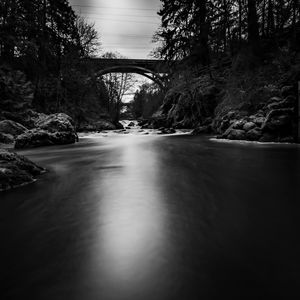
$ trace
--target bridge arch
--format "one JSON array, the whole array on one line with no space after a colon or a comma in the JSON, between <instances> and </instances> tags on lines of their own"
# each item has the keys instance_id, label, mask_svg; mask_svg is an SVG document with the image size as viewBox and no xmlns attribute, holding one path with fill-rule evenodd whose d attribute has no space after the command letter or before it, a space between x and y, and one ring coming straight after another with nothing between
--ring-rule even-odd
<instances>
[{"instance_id":1,"label":"bridge arch","mask_svg":"<svg viewBox=\"0 0 300 300\"><path fill-rule=\"evenodd\" d=\"M101 70L100 70L96 73L97 77L102 76L109 73L135 73L143 76L151 80L157 84L162 88L164 88L165 84L164 83L164 78L159 74L149 69L142 67L130 65L121 65L117 66L113 66L105 68Z\"/></svg>"}]
</instances>

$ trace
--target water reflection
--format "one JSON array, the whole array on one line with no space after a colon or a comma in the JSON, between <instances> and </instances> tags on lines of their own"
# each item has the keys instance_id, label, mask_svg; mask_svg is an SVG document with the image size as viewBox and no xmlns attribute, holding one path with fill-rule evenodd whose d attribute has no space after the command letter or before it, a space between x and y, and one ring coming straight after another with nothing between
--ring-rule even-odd
<instances>
[{"instance_id":1,"label":"water reflection","mask_svg":"<svg viewBox=\"0 0 300 300\"><path fill-rule=\"evenodd\" d=\"M97 237L91 258L92 270L91 277L95 279L95 271L102 282L102 292L108 297L117 286L114 297L120 297L120 299L128 299L138 293L142 293L144 298L147 294L147 290L151 287L160 271L162 259L167 250L166 244L168 240L166 229L166 222L164 194L160 183L160 169L157 154L150 145L135 137L121 139L118 154L112 153L113 162L120 167L116 168L106 168L99 173L97 180L99 184L94 187L99 203L98 210L99 218ZM114 161L117 156L119 161Z\"/></svg>"}]
</instances>

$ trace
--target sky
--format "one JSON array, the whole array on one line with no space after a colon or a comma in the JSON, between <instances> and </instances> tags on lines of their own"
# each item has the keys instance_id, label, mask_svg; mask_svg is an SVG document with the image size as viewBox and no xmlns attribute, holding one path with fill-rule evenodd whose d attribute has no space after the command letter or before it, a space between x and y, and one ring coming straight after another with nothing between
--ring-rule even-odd
<instances>
[{"instance_id":1,"label":"sky","mask_svg":"<svg viewBox=\"0 0 300 300\"><path fill-rule=\"evenodd\" d=\"M129 58L144 59L151 58L150 53L156 45L152 43L152 38L160 23L160 19L157 13L160 7L160 0L69 0L75 11L89 21L95 23L95 28L99 33L102 46L102 53L109 52L118 52L123 56Z\"/></svg>"}]
</instances>

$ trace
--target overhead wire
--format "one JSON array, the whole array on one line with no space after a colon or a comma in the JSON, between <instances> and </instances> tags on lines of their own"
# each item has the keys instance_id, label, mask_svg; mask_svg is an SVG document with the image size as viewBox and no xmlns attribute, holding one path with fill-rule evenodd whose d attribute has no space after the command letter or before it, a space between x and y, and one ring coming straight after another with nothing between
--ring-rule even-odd
<instances>
[{"instance_id":1,"label":"overhead wire","mask_svg":"<svg viewBox=\"0 0 300 300\"><path fill-rule=\"evenodd\" d=\"M128 8L122 7L116 7L102 6L98 6L84 5L75 4L71 5L74 7L89 8L93 8L108 9L112 9L125 10L129 10L146 11L157 11L157 9L140 8L136 8L126 7Z\"/></svg>"},{"instance_id":2,"label":"overhead wire","mask_svg":"<svg viewBox=\"0 0 300 300\"><path fill-rule=\"evenodd\" d=\"M137 21L129 20L119 20L115 19L103 18L87 17L89 18L106 21L120 22L131 23L149 24L151 24L159 26L160 24L152 22Z\"/></svg>"},{"instance_id":3,"label":"overhead wire","mask_svg":"<svg viewBox=\"0 0 300 300\"><path fill-rule=\"evenodd\" d=\"M158 18L160 17L155 15L151 16L137 15L119 14L115 14L111 13L108 15L112 16L123 17L131 17L148 18ZM80 14L87 14L96 15L100 16L104 14L92 12L85 12L79 11Z\"/></svg>"},{"instance_id":4,"label":"overhead wire","mask_svg":"<svg viewBox=\"0 0 300 300\"><path fill-rule=\"evenodd\" d=\"M115 19L99 17L104 14L102 14L99 12L85 12L87 11L82 12L80 8L90 8L109 9L126 10L143 12L141 11L153 11L157 12L157 9L137 8L126 8L118 7L100 6L84 5L74 4L73 7L76 7L76 10L80 10L77 12L84 15L87 15L86 18L107 21L125 23L145 24L149 24L159 26L160 24L153 22L146 21L132 20L122 19L124 16L126 19L127 17L134 18L152 18L154 19L159 17L156 15L150 16L123 14L109 14L109 16L118 17L122 18L120 19ZM137 51L152 50L148 47L140 46L127 46L123 44L102 44L102 48L108 48L115 49L113 48L126 49L133 49ZM116 36L122 36L129 39L151 39L154 35L141 35L127 34L129 35L123 34L109 34ZM91 16L93 15L100 16L98 17ZM106 32L101 34L107 34Z\"/></svg>"}]
</instances>

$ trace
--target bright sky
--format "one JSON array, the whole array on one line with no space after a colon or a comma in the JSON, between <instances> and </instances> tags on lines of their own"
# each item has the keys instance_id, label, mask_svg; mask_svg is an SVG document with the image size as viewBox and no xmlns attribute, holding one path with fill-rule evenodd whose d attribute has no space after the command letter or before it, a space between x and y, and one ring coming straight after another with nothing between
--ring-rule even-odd
<instances>
[{"instance_id":1,"label":"bright sky","mask_svg":"<svg viewBox=\"0 0 300 300\"><path fill-rule=\"evenodd\" d=\"M75 11L88 20L95 23L95 27L99 33L103 52L118 52L123 56L130 58L151 58L149 55L155 46L152 42L152 38L160 23L160 19L157 13L160 7L160 0L69 0Z\"/></svg>"}]
</instances>

